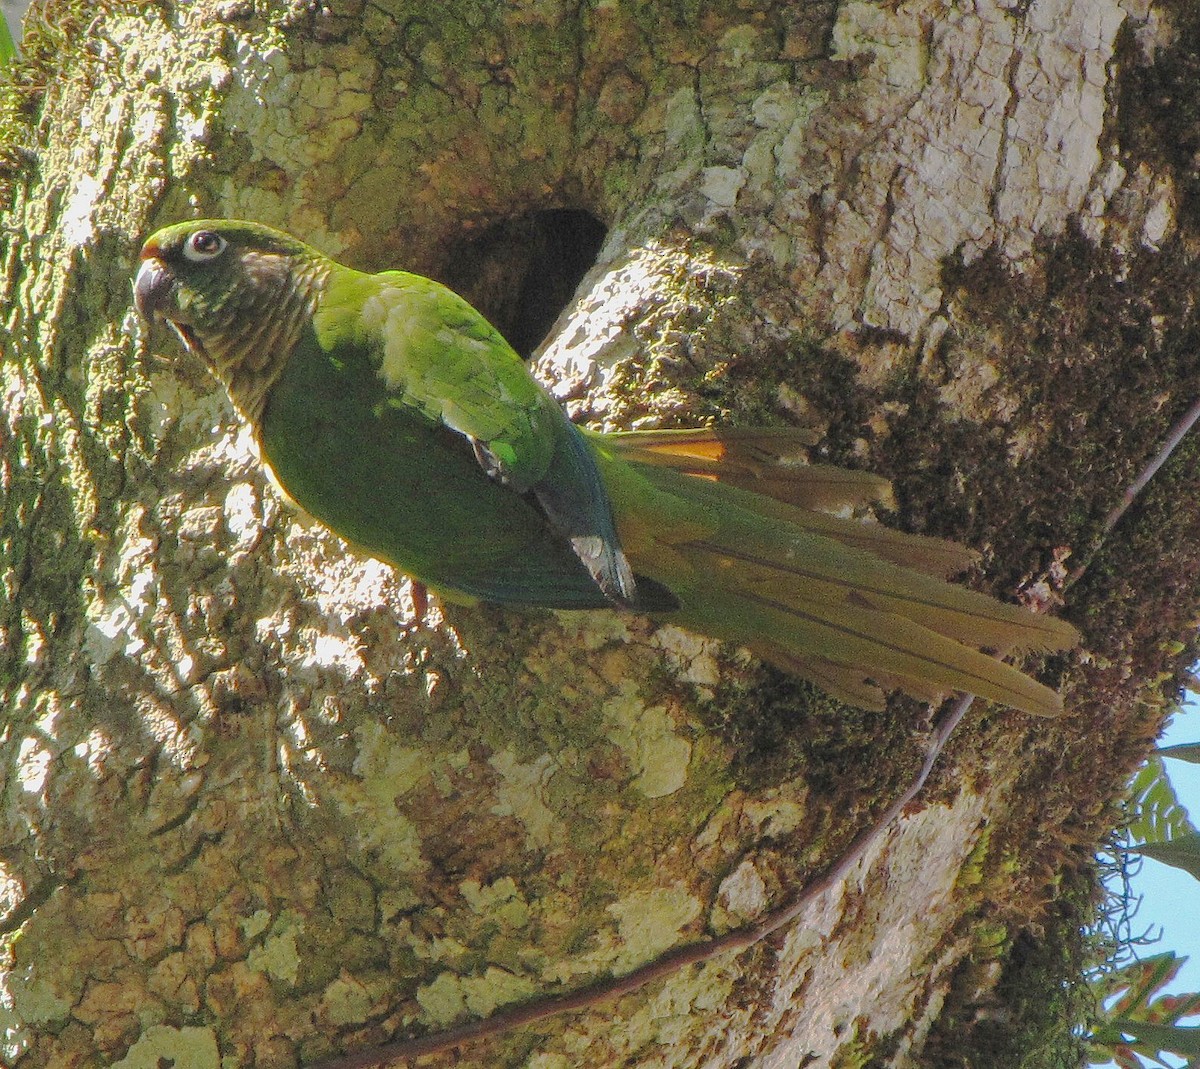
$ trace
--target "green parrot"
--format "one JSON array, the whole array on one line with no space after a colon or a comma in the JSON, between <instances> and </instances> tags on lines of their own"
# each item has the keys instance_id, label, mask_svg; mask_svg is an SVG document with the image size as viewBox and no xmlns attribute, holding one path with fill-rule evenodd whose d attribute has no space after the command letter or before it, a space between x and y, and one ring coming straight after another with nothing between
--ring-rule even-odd
<instances>
[{"instance_id":1,"label":"green parrot","mask_svg":"<svg viewBox=\"0 0 1200 1069\"><path fill-rule=\"evenodd\" d=\"M886 688L933 700L961 690L1037 715L1061 711L1059 694L982 650L1061 650L1075 645L1078 635L1070 625L944 581L974 559L962 546L851 520L824 510L881 499L889 484L873 475L800 462L810 436L799 430L714 430L593 433L574 425L496 330L467 301L433 280L397 270L372 275L347 268L285 233L249 221L199 220L168 226L146 240L134 286L136 308L148 321L165 321L220 382L252 429L263 461L288 497L351 544L394 566L453 602L633 611L735 644L855 705L879 709Z\"/></svg>"}]
</instances>

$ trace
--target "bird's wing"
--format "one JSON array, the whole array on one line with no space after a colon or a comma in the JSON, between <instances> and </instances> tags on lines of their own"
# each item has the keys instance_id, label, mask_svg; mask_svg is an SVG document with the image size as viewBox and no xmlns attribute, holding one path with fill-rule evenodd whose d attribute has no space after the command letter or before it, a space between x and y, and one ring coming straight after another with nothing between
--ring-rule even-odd
<instances>
[{"instance_id":1,"label":"bird's wing","mask_svg":"<svg viewBox=\"0 0 1200 1069\"><path fill-rule=\"evenodd\" d=\"M388 272L374 276L358 276L360 335L375 349L379 374L396 404L414 407L468 439L486 473L518 494L533 493L551 525L563 535L607 599L620 606L662 608L662 598L639 598L635 580L617 536L610 503L590 445L495 328L465 300L433 280L402 272Z\"/></svg>"},{"instance_id":2,"label":"bird's wing","mask_svg":"<svg viewBox=\"0 0 1200 1069\"><path fill-rule=\"evenodd\" d=\"M526 491L546 474L554 453L557 428L553 404L500 333L464 299L433 280L403 272L388 272L371 277L376 283L362 301L360 320L367 336L376 340L380 374L398 403L411 405L470 439L485 470L520 493Z\"/></svg>"}]
</instances>

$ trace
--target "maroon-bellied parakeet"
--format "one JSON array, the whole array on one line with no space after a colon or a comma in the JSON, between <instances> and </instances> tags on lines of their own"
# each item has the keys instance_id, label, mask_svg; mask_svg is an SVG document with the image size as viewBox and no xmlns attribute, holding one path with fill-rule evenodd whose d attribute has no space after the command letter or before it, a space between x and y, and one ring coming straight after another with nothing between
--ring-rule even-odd
<instances>
[{"instance_id":1,"label":"maroon-bellied parakeet","mask_svg":"<svg viewBox=\"0 0 1200 1069\"><path fill-rule=\"evenodd\" d=\"M599 435L574 426L498 332L463 299L431 279L395 270L371 275L342 266L289 235L249 221L201 220L167 226L145 241L134 289L137 307L146 319L166 321L224 385L235 407L252 426L263 460L288 496L346 540L455 601L573 609L615 608L643 612L700 633L742 644L761 657L859 706L878 707L885 687L932 699L957 689L1030 712L1051 715L1062 708L1057 693L982 650L1059 650L1078 641L1071 625L944 581L973 558L962 547L832 515L822 507L877 497L888 484L870 475L796 462L801 430L657 431Z\"/></svg>"}]
</instances>

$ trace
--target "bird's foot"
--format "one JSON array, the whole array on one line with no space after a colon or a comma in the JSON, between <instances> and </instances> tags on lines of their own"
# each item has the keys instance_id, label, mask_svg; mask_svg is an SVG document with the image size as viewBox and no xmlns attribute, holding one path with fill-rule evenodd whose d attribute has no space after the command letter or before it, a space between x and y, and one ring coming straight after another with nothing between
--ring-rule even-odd
<instances>
[{"instance_id":1,"label":"bird's foot","mask_svg":"<svg viewBox=\"0 0 1200 1069\"><path fill-rule=\"evenodd\" d=\"M406 627L406 631L415 632L427 626L427 617L429 605L429 595L428 588L424 583L411 578L409 592L412 603L412 615Z\"/></svg>"}]
</instances>

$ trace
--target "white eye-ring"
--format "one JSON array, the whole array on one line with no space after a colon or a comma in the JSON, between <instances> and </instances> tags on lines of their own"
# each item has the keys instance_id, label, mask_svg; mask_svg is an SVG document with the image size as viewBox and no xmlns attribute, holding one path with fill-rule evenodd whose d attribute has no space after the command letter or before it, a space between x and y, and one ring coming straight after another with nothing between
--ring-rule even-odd
<instances>
[{"instance_id":1,"label":"white eye-ring","mask_svg":"<svg viewBox=\"0 0 1200 1069\"><path fill-rule=\"evenodd\" d=\"M183 247L183 253L186 259L196 262L212 260L221 254L227 246L226 240L215 232L204 230L192 234L187 240Z\"/></svg>"}]
</instances>

